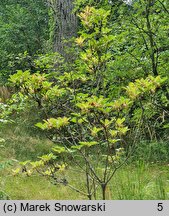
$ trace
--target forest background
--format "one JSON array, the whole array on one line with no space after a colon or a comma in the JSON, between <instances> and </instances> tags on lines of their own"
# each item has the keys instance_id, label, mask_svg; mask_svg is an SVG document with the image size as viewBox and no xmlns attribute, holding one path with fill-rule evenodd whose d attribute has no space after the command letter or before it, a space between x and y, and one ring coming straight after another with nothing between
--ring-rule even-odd
<instances>
[{"instance_id":1,"label":"forest background","mask_svg":"<svg viewBox=\"0 0 169 216\"><path fill-rule=\"evenodd\" d=\"M66 0L5 0L0 3L0 149L0 195L1 199L163 199L169 199L169 71L169 10L167 0L135 0L131 1L115 0L110 1L106 0Z\"/></svg>"}]
</instances>

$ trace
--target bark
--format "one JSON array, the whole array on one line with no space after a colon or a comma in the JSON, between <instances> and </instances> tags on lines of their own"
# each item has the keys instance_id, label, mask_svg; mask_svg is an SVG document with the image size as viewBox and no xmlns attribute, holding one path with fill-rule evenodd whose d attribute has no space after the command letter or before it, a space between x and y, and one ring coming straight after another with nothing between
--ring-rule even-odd
<instances>
[{"instance_id":1,"label":"bark","mask_svg":"<svg viewBox=\"0 0 169 216\"><path fill-rule=\"evenodd\" d=\"M65 39L68 40L72 38L74 36L76 36L77 30L77 18L75 14L74 12L73 14L73 1L75 0L48 0L48 3L51 8L52 8L53 12L53 27L54 27L52 31L53 31L53 47L54 51L64 54L64 43Z\"/></svg>"},{"instance_id":2,"label":"bark","mask_svg":"<svg viewBox=\"0 0 169 216\"><path fill-rule=\"evenodd\" d=\"M156 46L153 35L152 28L150 20L150 12L151 2L152 4L151 0L149 0L146 7L146 19L147 31L148 31L147 33L149 38L150 44L151 52L150 56L152 64L152 71L155 76L159 75L158 74L157 65L158 67L158 51L156 54Z\"/></svg>"}]
</instances>

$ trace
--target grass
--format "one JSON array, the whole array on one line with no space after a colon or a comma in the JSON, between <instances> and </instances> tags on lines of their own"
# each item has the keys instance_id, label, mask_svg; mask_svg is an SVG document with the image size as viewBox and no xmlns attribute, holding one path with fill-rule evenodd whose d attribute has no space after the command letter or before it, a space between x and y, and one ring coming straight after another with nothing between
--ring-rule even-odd
<instances>
[{"instance_id":1,"label":"grass","mask_svg":"<svg viewBox=\"0 0 169 216\"><path fill-rule=\"evenodd\" d=\"M14 160L21 160L34 159L38 156L48 152L52 145L52 143L43 137L35 136L30 136L26 131L22 130L17 131L12 127L7 129L1 130L0 137L5 139L5 143L1 143L0 160L0 199L29 200L76 200L87 199L80 194L72 190L65 186L59 185L54 185L48 180L40 176L36 175L30 177L22 176L13 176L11 172L12 166L10 160L14 166L15 164ZM138 160L127 165L117 172L107 188L107 199L120 200L162 200L169 199L169 165L165 162L163 165L159 163L149 163L144 160ZM68 171L67 172L71 184L78 188L85 190L85 181L82 175ZM98 190L98 199L101 199L101 194Z\"/></svg>"},{"instance_id":2,"label":"grass","mask_svg":"<svg viewBox=\"0 0 169 216\"><path fill-rule=\"evenodd\" d=\"M5 191L11 199L20 200L26 200L24 199L31 200L57 200L62 199L66 200L73 199L83 199L85 198L78 195L80 194L78 194L66 187L60 185L56 186L52 184L47 180L42 177L36 176L26 177L16 176L18 177L7 176L9 177L5 179L4 186Z\"/></svg>"},{"instance_id":3,"label":"grass","mask_svg":"<svg viewBox=\"0 0 169 216\"><path fill-rule=\"evenodd\" d=\"M140 166L140 164L135 167L131 165L126 168L124 168L119 172L117 174L114 180L113 187L111 188L115 188L114 193L114 197L115 199L126 200L151 200L164 199L164 200L169 198L169 167L164 165L163 166L155 165L144 164L142 161Z\"/></svg>"},{"instance_id":4,"label":"grass","mask_svg":"<svg viewBox=\"0 0 169 216\"><path fill-rule=\"evenodd\" d=\"M120 200L162 200L169 199L169 166L165 165L161 166L143 164L144 167L128 165L127 167L123 167L122 169L118 171L112 180L107 189L107 199ZM60 185L54 185L46 179L37 175L29 177L23 176L17 176L13 177L9 171L11 169L7 169L2 172L0 177L1 187L10 198L10 199L35 200L65 200L69 199L73 200L80 199L87 199L76 192L64 186ZM85 184L83 176L78 174L75 177L74 173L69 172L68 174L70 179L73 181L70 183L79 188L79 185L81 185L81 189L85 189ZM98 194L98 199L101 199L101 194Z\"/></svg>"},{"instance_id":5,"label":"grass","mask_svg":"<svg viewBox=\"0 0 169 216\"><path fill-rule=\"evenodd\" d=\"M6 130L5 128L1 129L0 136L0 138L4 139L5 141L4 143L0 143L0 161L7 159L13 159L13 158L20 161L29 159L32 160L36 159L37 157L42 155L48 153L53 143L43 137L41 139L40 136L30 136L25 130L21 128L17 130L11 126L11 127Z\"/></svg>"}]
</instances>

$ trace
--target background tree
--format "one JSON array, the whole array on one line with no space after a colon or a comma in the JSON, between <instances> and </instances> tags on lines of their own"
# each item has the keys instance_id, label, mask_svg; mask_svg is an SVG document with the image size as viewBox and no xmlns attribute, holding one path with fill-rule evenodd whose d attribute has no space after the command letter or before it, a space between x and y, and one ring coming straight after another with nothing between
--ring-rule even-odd
<instances>
[{"instance_id":1,"label":"background tree","mask_svg":"<svg viewBox=\"0 0 169 216\"><path fill-rule=\"evenodd\" d=\"M0 72L1 80L5 80L8 75L14 73L16 69L27 68L31 66L31 57L37 53L43 53L44 51L45 44L48 39L49 32L48 29L48 10L44 0L36 0L38 1L32 0L28 1L22 0L17 1L15 0L6 0L1 2L0 9L1 16L0 17ZM23 54L25 51L25 55Z\"/></svg>"},{"instance_id":2,"label":"background tree","mask_svg":"<svg viewBox=\"0 0 169 216\"><path fill-rule=\"evenodd\" d=\"M50 24L51 24L50 29L50 38L53 45L53 50L58 52L62 54L65 54L64 48L65 40L69 40L74 36L76 36L77 32L77 18L73 10L74 7L73 2L74 4L74 0L66 0L68 1L60 0L47 0L48 4L51 9L50 13L51 17ZM69 44L68 42L67 46Z\"/></svg>"}]
</instances>

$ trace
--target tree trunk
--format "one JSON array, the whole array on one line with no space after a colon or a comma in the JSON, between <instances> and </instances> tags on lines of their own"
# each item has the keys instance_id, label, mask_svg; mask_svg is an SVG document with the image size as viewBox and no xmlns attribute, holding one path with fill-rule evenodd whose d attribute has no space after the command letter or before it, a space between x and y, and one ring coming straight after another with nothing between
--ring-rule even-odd
<instances>
[{"instance_id":1,"label":"tree trunk","mask_svg":"<svg viewBox=\"0 0 169 216\"><path fill-rule=\"evenodd\" d=\"M77 30L77 19L75 13L73 13L73 1L75 0L48 0L49 6L52 8L53 12L53 25L52 32L53 50L60 53L64 55L64 40L68 40L72 38L74 36L76 36ZM67 43L67 45L70 45L70 43Z\"/></svg>"},{"instance_id":2,"label":"tree trunk","mask_svg":"<svg viewBox=\"0 0 169 216\"><path fill-rule=\"evenodd\" d=\"M106 198L106 189L107 185L108 184L104 183L101 185L102 191L102 200L105 200Z\"/></svg>"}]
</instances>

